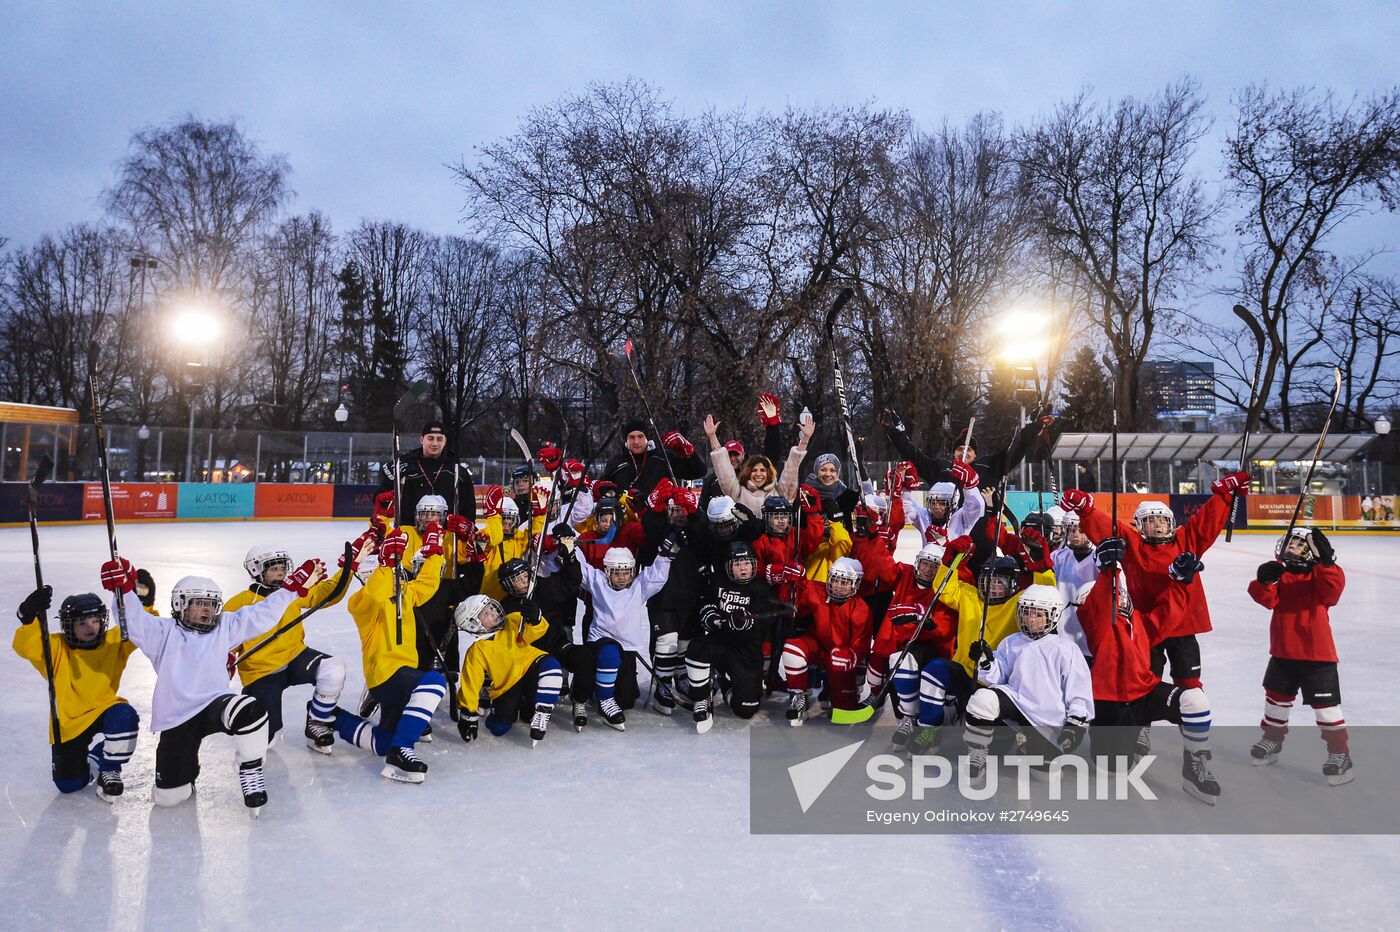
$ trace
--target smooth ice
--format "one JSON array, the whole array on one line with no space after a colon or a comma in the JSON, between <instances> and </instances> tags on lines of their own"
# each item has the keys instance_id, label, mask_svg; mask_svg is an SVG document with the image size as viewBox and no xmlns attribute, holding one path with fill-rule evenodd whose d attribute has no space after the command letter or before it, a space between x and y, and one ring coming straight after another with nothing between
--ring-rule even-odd
<instances>
[{"instance_id":1,"label":"smooth ice","mask_svg":"<svg viewBox=\"0 0 1400 932\"><path fill-rule=\"evenodd\" d=\"M142 654L132 655L121 692L143 715L143 731L121 800L107 807L88 791L62 798L49 780L45 685L28 664L0 650L0 762L5 797L0 808L0 928L13 929L500 927L505 923L563 928L1046 927L1382 927L1394 922L1400 841L1391 836L1310 837L749 836L747 727L786 727L777 698L751 726L721 711L709 735L696 736L686 715L667 719L638 707L621 735L596 722L576 735L562 706L545 741L533 751L523 729L465 746L443 710L435 723L437 740L419 749L431 768L424 786L391 783L378 777L381 761L341 743L329 759L306 750L300 735L309 686L287 692L285 740L268 755L269 804L255 823L241 805L229 738L209 738L195 800L170 810L154 810L150 798L155 743L146 726L153 674ZM1400 537L1338 535L1333 539L1349 585L1332 618L1342 662L1343 709L1350 724L1400 724L1394 696L1400 644L1395 604ZM1203 639L1204 679L1219 724L1258 722L1269 616L1244 594L1255 566L1272 553L1273 536L1242 535L1207 552L1205 578L1216 630ZM163 607L175 578L188 573L210 575L232 593L246 584L241 558L253 542L283 543L297 557L334 558L359 525L340 521L126 525L118 529L123 554L153 572ZM107 550L102 527L43 527L44 572L57 596L98 588L97 569ZM356 635L343 606L321 612L309 625L308 643L347 659L350 674L342 704L354 704L363 689ZM27 529L0 529L4 605L14 607L32 586ZM1294 710L1302 744L1322 762L1308 709ZM1359 761L1357 780L1400 781ZM906 531L900 556L911 556L916 539Z\"/></svg>"}]
</instances>

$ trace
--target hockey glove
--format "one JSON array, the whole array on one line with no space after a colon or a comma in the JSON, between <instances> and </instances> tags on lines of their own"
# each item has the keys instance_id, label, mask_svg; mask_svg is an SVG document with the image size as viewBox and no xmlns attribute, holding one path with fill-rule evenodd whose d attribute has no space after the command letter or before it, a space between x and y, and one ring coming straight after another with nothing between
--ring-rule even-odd
<instances>
[{"instance_id":1,"label":"hockey glove","mask_svg":"<svg viewBox=\"0 0 1400 932\"><path fill-rule=\"evenodd\" d=\"M674 529L667 534L658 547L658 554L663 557L674 558L679 554L686 541L685 532L679 529Z\"/></svg>"},{"instance_id":2,"label":"hockey glove","mask_svg":"<svg viewBox=\"0 0 1400 932\"><path fill-rule=\"evenodd\" d=\"M674 487L671 496L671 501L679 507L688 516L693 515L698 507L698 497L694 490L683 487Z\"/></svg>"},{"instance_id":3,"label":"hockey glove","mask_svg":"<svg viewBox=\"0 0 1400 932\"><path fill-rule=\"evenodd\" d=\"M819 492L810 485L804 484L799 487L798 501L801 511L805 514L817 514L821 512L821 502Z\"/></svg>"},{"instance_id":4,"label":"hockey glove","mask_svg":"<svg viewBox=\"0 0 1400 932\"><path fill-rule=\"evenodd\" d=\"M408 539L406 532L399 528L386 536L380 550L380 558L383 565L393 566L401 559L407 547Z\"/></svg>"},{"instance_id":5,"label":"hockey glove","mask_svg":"<svg viewBox=\"0 0 1400 932\"><path fill-rule=\"evenodd\" d=\"M422 552L425 558L443 555L442 538L442 529L433 521L428 527L423 536Z\"/></svg>"},{"instance_id":6,"label":"hockey glove","mask_svg":"<svg viewBox=\"0 0 1400 932\"><path fill-rule=\"evenodd\" d=\"M1090 493L1077 489L1068 489L1061 496L1059 504L1061 508L1067 511L1083 512L1093 507L1094 499Z\"/></svg>"},{"instance_id":7,"label":"hockey glove","mask_svg":"<svg viewBox=\"0 0 1400 932\"><path fill-rule=\"evenodd\" d=\"M134 592L136 580L135 571L131 563L124 557L116 560L103 562L100 573L102 586L109 591L116 593Z\"/></svg>"},{"instance_id":8,"label":"hockey glove","mask_svg":"<svg viewBox=\"0 0 1400 932\"><path fill-rule=\"evenodd\" d=\"M1048 544L1038 530L1033 527L1022 527L1020 538L1028 559L1026 568L1033 572L1050 570L1053 565L1050 560Z\"/></svg>"},{"instance_id":9,"label":"hockey glove","mask_svg":"<svg viewBox=\"0 0 1400 932\"><path fill-rule=\"evenodd\" d=\"M726 614L713 605L706 605L700 610L700 621L705 632L713 634L723 629L728 620Z\"/></svg>"},{"instance_id":10,"label":"hockey glove","mask_svg":"<svg viewBox=\"0 0 1400 932\"><path fill-rule=\"evenodd\" d=\"M51 606L53 591L51 586L46 585L36 589L25 598L18 608L17 616L22 625L37 620L40 614L48 611Z\"/></svg>"},{"instance_id":11,"label":"hockey glove","mask_svg":"<svg viewBox=\"0 0 1400 932\"><path fill-rule=\"evenodd\" d=\"M960 554L971 554L974 548L973 540L968 536L963 536L946 541L944 553L942 560L943 565L951 566L955 558Z\"/></svg>"},{"instance_id":12,"label":"hockey glove","mask_svg":"<svg viewBox=\"0 0 1400 932\"><path fill-rule=\"evenodd\" d=\"M461 710L459 714L458 727L460 736L464 742L470 743L478 738L479 730L479 718L478 713Z\"/></svg>"},{"instance_id":13,"label":"hockey glove","mask_svg":"<svg viewBox=\"0 0 1400 932\"><path fill-rule=\"evenodd\" d=\"M446 519L445 525L448 532L459 538L466 538L474 534L476 529L474 523L467 520L464 516L455 514L449 514Z\"/></svg>"},{"instance_id":14,"label":"hockey glove","mask_svg":"<svg viewBox=\"0 0 1400 932\"><path fill-rule=\"evenodd\" d=\"M976 489L980 483L980 477L974 468L969 464L956 459L951 465L950 471L955 481L964 489Z\"/></svg>"},{"instance_id":15,"label":"hockey glove","mask_svg":"<svg viewBox=\"0 0 1400 932\"><path fill-rule=\"evenodd\" d=\"M155 583L149 571L139 567L136 571L136 580L135 591L143 606L149 608L153 606L155 599Z\"/></svg>"},{"instance_id":16,"label":"hockey glove","mask_svg":"<svg viewBox=\"0 0 1400 932\"><path fill-rule=\"evenodd\" d=\"M380 492L374 499L374 517L384 519L389 523L393 523L395 512L395 498L393 490Z\"/></svg>"},{"instance_id":17,"label":"hockey glove","mask_svg":"<svg viewBox=\"0 0 1400 932\"><path fill-rule=\"evenodd\" d=\"M1083 718L1076 716L1069 716L1057 736L1056 743L1064 753L1069 753L1075 750L1083 740L1087 729L1087 723Z\"/></svg>"},{"instance_id":18,"label":"hockey glove","mask_svg":"<svg viewBox=\"0 0 1400 932\"><path fill-rule=\"evenodd\" d=\"M585 477L586 473L586 466L580 461L573 458L564 462L564 481L566 486L571 489L586 487Z\"/></svg>"},{"instance_id":19,"label":"hockey glove","mask_svg":"<svg viewBox=\"0 0 1400 932\"><path fill-rule=\"evenodd\" d=\"M326 567L320 559L308 559L287 577L282 584L282 588L290 590L300 597L307 596L309 588L325 577Z\"/></svg>"},{"instance_id":20,"label":"hockey glove","mask_svg":"<svg viewBox=\"0 0 1400 932\"><path fill-rule=\"evenodd\" d=\"M680 457L689 458L695 453L695 447L683 435L676 431L670 431L664 435L662 439L663 447L668 451Z\"/></svg>"},{"instance_id":21,"label":"hockey glove","mask_svg":"<svg viewBox=\"0 0 1400 932\"><path fill-rule=\"evenodd\" d=\"M663 476L646 498L646 505L653 512L664 512L676 488L669 478Z\"/></svg>"},{"instance_id":22,"label":"hockey glove","mask_svg":"<svg viewBox=\"0 0 1400 932\"><path fill-rule=\"evenodd\" d=\"M969 659L980 666L986 667L990 667L991 663L991 658L993 651L989 643L982 638L973 642L969 647Z\"/></svg>"},{"instance_id":23,"label":"hockey glove","mask_svg":"<svg viewBox=\"0 0 1400 932\"><path fill-rule=\"evenodd\" d=\"M849 672L854 670L857 662L857 656L853 649L845 647L834 647L830 652L830 664L833 671Z\"/></svg>"},{"instance_id":24,"label":"hockey glove","mask_svg":"<svg viewBox=\"0 0 1400 932\"><path fill-rule=\"evenodd\" d=\"M1100 571L1109 572L1115 569L1123 559L1126 549L1126 541L1119 537L1110 537L1099 543L1095 550L1095 558Z\"/></svg>"},{"instance_id":25,"label":"hockey glove","mask_svg":"<svg viewBox=\"0 0 1400 932\"><path fill-rule=\"evenodd\" d=\"M1193 553L1186 550L1175 558L1169 568L1169 575L1172 579L1184 584L1189 584L1204 567L1204 563Z\"/></svg>"},{"instance_id":26,"label":"hockey glove","mask_svg":"<svg viewBox=\"0 0 1400 932\"><path fill-rule=\"evenodd\" d=\"M781 424L781 418L779 402L776 396L768 392L763 392L758 395L757 411L764 426L769 427Z\"/></svg>"},{"instance_id":27,"label":"hockey glove","mask_svg":"<svg viewBox=\"0 0 1400 932\"><path fill-rule=\"evenodd\" d=\"M1251 481L1250 473L1241 471L1229 474L1214 481L1211 486L1213 492L1218 495L1230 495L1236 493L1243 495L1249 493Z\"/></svg>"},{"instance_id":28,"label":"hockey glove","mask_svg":"<svg viewBox=\"0 0 1400 932\"><path fill-rule=\"evenodd\" d=\"M1329 567L1334 566L1336 562L1334 550L1330 542L1320 529L1313 528L1310 536L1313 549L1317 557L1317 562L1321 565Z\"/></svg>"},{"instance_id":29,"label":"hockey glove","mask_svg":"<svg viewBox=\"0 0 1400 932\"><path fill-rule=\"evenodd\" d=\"M537 457L546 472L552 473L558 470L562 462L562 451L551 441L546 441L538 450Z\"/></svg>"},{"instance_id":30,"label":"hockey glove","mask_svg":"<svg viewBox=\"0 0 1400 932\"><path fill-rule=\"evenodd\" d=\"M1272 585L1278 582L1284 574L1285 568L1281 562L1275 561L1269 561L1259 565L1256 572L1256 579L1263 585Z\"/></svg>"}]
</instances>

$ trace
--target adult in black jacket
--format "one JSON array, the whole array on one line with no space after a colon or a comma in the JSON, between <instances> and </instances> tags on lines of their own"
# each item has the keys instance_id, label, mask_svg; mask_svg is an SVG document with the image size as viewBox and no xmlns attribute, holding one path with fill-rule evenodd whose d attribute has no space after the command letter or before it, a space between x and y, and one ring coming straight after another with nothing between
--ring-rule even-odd
<instances>
[{"instance_id":1,"label":"adult in black jacket","mask_svg":"<svg viewBox=\"0 0 1400 932\"><path fill-rule=\"evenodd\" d=\"M403 454L400 459L401 475L401 501L397 503L397 525L413 522L418 501L425 495L438 494L447 501L450 513L461 515L471 522L476 520L476 499L472 473L447 447L447 433L441 421L429 421L424 427L420 439L420 449ZM396 487L393 463L390 459L382 466L379 492L390 491Z\"/></svg>"},{"instance_id":2,"label":"adult in black jacket","mask_svg":"<svg viewBox=\"0 0 1400 932\"><path fill-rule=\"evenodd\" d=\"M954 445L954 456L971 464L978 474L981 487L989 488L998 484L1011 470L1016 468L1041 439L1042 432L1047 446L1053 443L1053 417L1047 407L1035 412L1010 449L1000 449L984 457L979 456L975 437L969 442L965 430L960 433ZM892 410L886 409L879 418L886 431L890 443L908 460L913 463L923 481L930 484L938 482L957 482L950 471L952 460L929 457L915 448L902 421Z\"/></svg>"},{"instance_id":3,"label":"adult in black jacket","mask_svg":"<svg viewBox=\"0 0 1400 932\"><path fill-rule=\"evenodd\" d=\"M642 421L635 420L624 425L624 450L605 464L601 479L615 484L620 490L630 491L633 503L644 500L663 477L668 477L673 469L678 480L698 480L706 476L707 462L684 436L672 430L662 437L663 451L653 450Z\"/></svg>"}]
</instances>

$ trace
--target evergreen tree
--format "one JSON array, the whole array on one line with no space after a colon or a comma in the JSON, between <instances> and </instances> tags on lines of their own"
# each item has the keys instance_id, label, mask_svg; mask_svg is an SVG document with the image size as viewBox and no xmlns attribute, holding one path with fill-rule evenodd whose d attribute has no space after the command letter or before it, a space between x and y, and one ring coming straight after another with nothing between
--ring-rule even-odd
<instances>
[{"instance_id":1,"label":"evergreen tree","mask_svg":"<svg viewBox=\"0 0 1400 932\"><path fill-rule=\"evenodd\" d=\"M1077 350L1066 368L1062 390L1063 411L1060 417L1060 425L1065 432L1104 432L1110 430L1113 405L1112 388L1109 377L1102 365L1093 346L1085 344Z\"/></svg>"}]
</instances>

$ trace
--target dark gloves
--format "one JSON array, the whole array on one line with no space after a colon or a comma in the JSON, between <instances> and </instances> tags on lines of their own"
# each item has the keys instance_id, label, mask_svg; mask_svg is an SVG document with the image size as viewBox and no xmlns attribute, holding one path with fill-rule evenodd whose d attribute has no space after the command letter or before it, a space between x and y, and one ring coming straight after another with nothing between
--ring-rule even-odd
<instances>
[{"instance_id":1,"label":"dark gloves","mask_svg":"<svg viewBox=\"0 0 1400 932\"><path fill-rule=\"evenodd\" d=\"M1317 562L1324 566L1334 566L1336 561L1334 550L1330 542L1319 528L1313 528L1310 536L1313 548L1317 556Z\"/></svg>"},{"instance_id":2,"label":"dark gloves","mask_svg":"<svg viewBox=\"0 0 1400 932\"><path fill-rule=\"evenodd\" d=\"M1285 566L1280 561L1269 561L1259 565L1256 572L1256 578L1262 585L1271 585L1277 583L1285 572Z\"/></svg>"},{"instance_id":3,"label":"dark gloves","mask_svg":"<svg viewBox=\"0 0 1400 932\"><path fill-rule=\"evenodd\" d=\"M1087 723L1083 718L1076 716L1069 716L1057 736L1056 743L1064 753L1069 753L1075 750L1083 740L1087 729Z\"/></svg>"},{"instance_id":4,"label":"dark gloves","mask_svg":"<svg viewBox=\"0 0 1400 932\"><path fill-rule=\"evenodd\" d=\"M1185 551L1177 556L1169 567L1169 575L1172 579L1188 585L1204 567L1203 563L1193 552Z\"/></svg>"},{"instance_id":5,"label":"dark gloves","mask_svg":"<svg viewBox=\"0 0 1400 932\"><path fill-rule=\"evenodd\" d=\"M136 584L135 591L142 604L148 608L154 605L155 597L155 584L149 571L140 567L136 572Z\"/></svg>"},{"instance_id":6,"label":"dark gloves","mask_svg":"<svg viewBox=\"0 0 1400 932\"><path fill-rule=\"evenodd\" d=\"M17 612L17 617L22 624L27 624L37 619L40 614L48 611L52 603L53 591L51 586L45 585L30 593L21 603Z\"/></svg>"},{"instance_id":7,"label":"dark gloves","mask_svg":"<svg viewBox=\"0 0 1400 932\"><path fill-rule=\"evenodd\" d=\"M1095 558L1101 572L1111 572L1122 562L1126 549L1126 541L1120 537L1111 537L1103 540L1095 549Z\"/></svg>"},{"instance_id":8,"label":"dark gloves","mask_svg":"<svg viewBox=\"0 0 1400 932\"><path fill-rule=\"evenodd\" d=\"M470 742L477 739L479 732L479 713L462 710L459 714L458 727L460 736L464 742Z\"/></svg>"}]
</instances>

